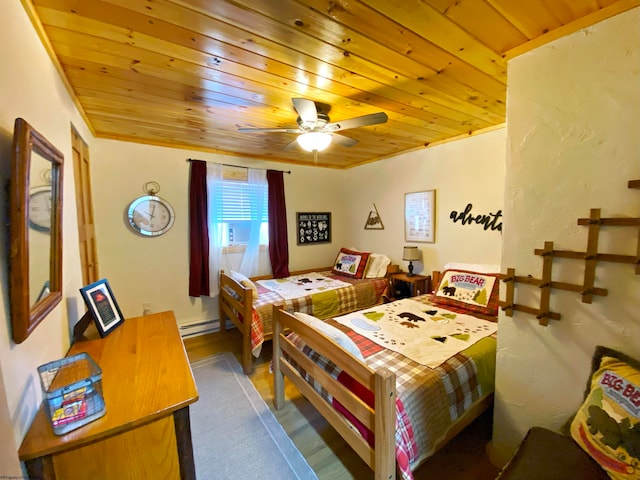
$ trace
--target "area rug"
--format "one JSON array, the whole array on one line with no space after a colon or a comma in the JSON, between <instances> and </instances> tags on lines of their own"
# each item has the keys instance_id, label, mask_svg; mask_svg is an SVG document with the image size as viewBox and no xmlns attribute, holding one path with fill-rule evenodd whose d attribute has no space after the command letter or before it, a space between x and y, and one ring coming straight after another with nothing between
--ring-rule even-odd
<instances>
[{"instance_id":1,"label":"area rug","mask_svg":"<svg viewBox=\"0 0 640 480\"><path fill-rule=\"evenodd\" d=\"M192 368L199 394L199 400L190 406L190 415L196 474L198 480L248 479L273 480L299 479L305 480L318 478L271 412L268 407L247 376L243 375L241 366L232 353L225 352L192 364Z\"/></svg>"}]
</instances>

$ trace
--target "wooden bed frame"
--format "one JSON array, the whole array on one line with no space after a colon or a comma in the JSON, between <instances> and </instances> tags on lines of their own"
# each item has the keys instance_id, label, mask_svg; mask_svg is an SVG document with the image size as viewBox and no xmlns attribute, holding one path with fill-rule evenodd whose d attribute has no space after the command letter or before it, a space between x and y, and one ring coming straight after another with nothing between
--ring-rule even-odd
<instances>
[{"instance_id":1,"label":"wooden bed frame","mask_svg":"<svg viewBox=\"0 0 640 480\"><path fill-rule=\"evenodd\" d=\"M226 318L230 319L242 334L242 364L244 373L248 375L252 372L253 364L251 348L250 322L243 322L241 318L252 319L253 293L251 289L242 285L221 270L220 278L219 313L221 333L226 331ZM334 266L322 267L289 272L291 276L323 271L331 271ZM399 267L395 264L390 264L387 269L387 278L390 273L398 271ZM274 278L270 275L251 277L253 281ZM264 331L264 341L272 340L273 332Z\"/></svg>"},{"instance_id":2,"label":"wooden bed frame","mask_svg":"<svg viewBox=\"0 0 640 480\"><path fill-rule=\"evenodd\" d=\"M277 410L284 406L284 380L286 376L373 471L376 480L392 480L396 478L395 439L396 379L394 373L383 367L375 371L362 363L329 338L300 321L290 314L274 305L273 367L274 373L274 405ZM294 331L304 343L334 363L373 392L376 406L372 409L305 355L285 336ZM324 388L370 430L375 433L375 448L371 448L357 430L316 391L300 374L294 364L299 365L313 377L315 382ZM483 396L450 427L445 437L436 444L434 452L440 449L493 404L494 393L492 392Z\"/></svg>"},{"instance_id":3,"label":"wooden bed frame","mask_svg":"<svg viewBox=\"0 0 640 480\"><path fill-rule=\"evenodd\" d=\"M240 332L242 337L242 364L244 373L248 375L252 372L253 366L250 331L251 322L242 322L240 318L252 319L253 297L253 290L242 285L221 270L220 273L220 284L219 307L220 329L221 333L226 331L226 318L230 319ZM290 275L295 275L308 273L318 271L324 271L331 270L333 267L324 267L290 272ZM251 278L252 281L274 278L271 276L261 276ZM272 338L273 332L268 332L264 331L264 339L268 340Z\"/></svg>"},{"instance_id":4,"label":"wooden bed frame","mask_svg":"<svg viewBox=\"0 0 640 480\"><path fill-rule=\"evenodd\" d=\"M374 371L359 361L324 335L298 320L292 315L274 305L273 367L274 373L274 402L276 410L284 406L284 376L290 379L303 394L356 452L368 466L374 470L376 479L395 479L395 437L396 405L395 374L384 368ZM372 409L346 388L308 358L285 336L284 331L295 331L305 343L322 355L330 359L343 370L374 393L375 405ZM304 368L315 380L323 385L331 395L341 403L364 425L375 434L375 449L371 448L363 437L301 376L290 360ZM286 352L290 359L284 357L283 352Z\"/></svg>"}]
</instances>

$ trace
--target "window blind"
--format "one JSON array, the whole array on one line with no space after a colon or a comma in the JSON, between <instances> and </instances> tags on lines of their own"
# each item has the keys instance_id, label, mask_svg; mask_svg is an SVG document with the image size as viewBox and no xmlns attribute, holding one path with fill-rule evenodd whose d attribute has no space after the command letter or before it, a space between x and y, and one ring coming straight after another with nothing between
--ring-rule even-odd
<instances>
[{"instance_id":1,"label":"window blind","mask_svg":"<svg viewBox=\"0 0 640 480\"><path fill-rule=\"evenodd\" d=\"M253 220L253 213L256 205L262 202L266 206L262 210L261 222L268 222L268 210L266 207L268 200L268 190L266 185L252 185L244 182L230 181L224 181L222 184L222 196L223 200L222 217L222 222L232 222Z\"/></svg>"}]
</instances>

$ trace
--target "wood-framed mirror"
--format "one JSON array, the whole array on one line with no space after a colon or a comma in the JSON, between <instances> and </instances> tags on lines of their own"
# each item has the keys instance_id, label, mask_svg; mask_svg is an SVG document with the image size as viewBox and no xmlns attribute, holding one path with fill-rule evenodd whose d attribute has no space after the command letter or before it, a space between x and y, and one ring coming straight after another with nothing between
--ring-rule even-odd
<instances>
[{"instance_id":1,"label":"wood-framed mirror","mask_svg":"<svg viewBox=\"0 0 640 480\"><path fill-rule=\"evenodd\" d=\"M37 326L62 299L62 204L63 154L22 118L17 118L14 125L13 152L10 203L10 309L13 340L17 343L23 342Z\"/></svg>"}]
</instances>

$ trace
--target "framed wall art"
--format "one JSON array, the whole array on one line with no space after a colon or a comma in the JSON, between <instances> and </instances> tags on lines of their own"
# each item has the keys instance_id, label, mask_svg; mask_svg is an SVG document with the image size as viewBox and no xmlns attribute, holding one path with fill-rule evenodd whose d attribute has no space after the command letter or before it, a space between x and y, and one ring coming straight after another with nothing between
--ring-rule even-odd
<instances>
[{"instance_id":1,"label":"framed wall art","mask_svg":"<svg viewBox=\"0 0 640 480\"><path fill-rule=\"evenodd\" d=\"M297 212L297 244L302 245L324 243L331 243L331 212Z\"/></svg>"},{"instance_id":2,"label":"framed wall art","mask_svg":"<svg viewBox=\"0 0 640 480\"><path fill-rule=\"evenodd\" d=\"M428 190L416 192L406 193L404 210L405 220L405 241L431 243L435 243L435 190Z\"/></svg>"},{"instance_id":3,"label":"framed wall art","mask_svg":"<svg viewBox=\"0 0 640 480\"><path fill-rule=\"evenodd\" d=\"M365 224L364 229L368 229L370 230L375 229L380 230L384 230L384 225L375 204L373 204L373 209L369 211L369 216L368 214L367 220Z\"/></svg>"}]
</instances>

